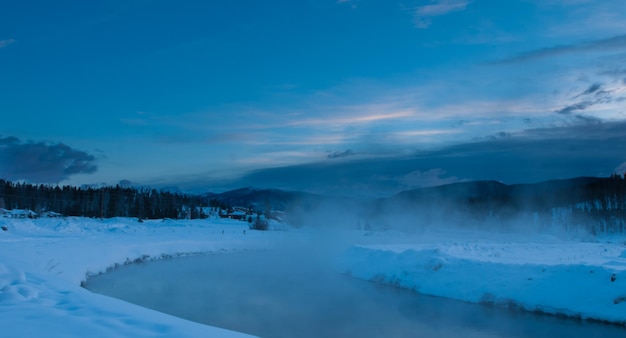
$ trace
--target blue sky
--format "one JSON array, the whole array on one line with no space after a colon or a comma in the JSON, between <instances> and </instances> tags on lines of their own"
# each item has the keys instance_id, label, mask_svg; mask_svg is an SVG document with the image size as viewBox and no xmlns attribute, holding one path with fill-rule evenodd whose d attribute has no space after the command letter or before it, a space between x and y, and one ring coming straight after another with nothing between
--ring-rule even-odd
<instances>
[{"instance_id":1,"label":"blue sky","mask_svg":"<svg viewBox=\"0 0 626 338\"><path fill-rule=\"evenodd\" d=\"M305 189L323 192L377 190L391 193L403 189L464 180L493 179L513 183L587 175L606 175L626 169L626 4L621 0L473 0L385 1L364 0L268 1L129 1L21 1L1 5L0 17L0 176L40 183L84 184L99 183L115 184L121 180L159 186L180 186L190 190L224 189L244 185Z\"/></svg>"}]
</instances>

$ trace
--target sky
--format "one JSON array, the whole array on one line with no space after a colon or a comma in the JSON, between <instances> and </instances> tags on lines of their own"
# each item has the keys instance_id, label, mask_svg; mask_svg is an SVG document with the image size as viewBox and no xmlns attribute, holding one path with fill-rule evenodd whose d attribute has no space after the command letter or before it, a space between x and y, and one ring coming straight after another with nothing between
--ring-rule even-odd
<instances>
[{"instance_id":1,"label":"sky","mask_svg":"<svg viewBox=\"0 0 626 338\"><path fill-rule=\"evenodd\" d=\"M239 1L25 1L2 3L0 9L0 178L36 183L63 184L134 184L202 192L250 186L305 190L314 192L383 195L414 188L469 180L490 179L510 184L580 176L605 176L626 171L626 4L621 0L469 0L387 1L365 0Z\"/></svg>"}]
</instances>

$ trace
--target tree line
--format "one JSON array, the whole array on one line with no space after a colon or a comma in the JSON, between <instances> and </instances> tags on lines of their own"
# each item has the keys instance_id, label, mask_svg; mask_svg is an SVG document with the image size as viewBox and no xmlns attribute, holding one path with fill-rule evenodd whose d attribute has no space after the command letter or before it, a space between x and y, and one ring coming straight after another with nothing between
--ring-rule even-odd
<instances>
[{"instance_id":1,"label":"tree line","mask_svg":"<svg viewBox=\"0 0 626 338\"><path fill-rule=\"evenodd\" d=\"M51 211L59 213L65 216L79 216L97 218L126 217L136 217L140 219L160 219L165 218L182 219L187 218L194 219L208 217L203 206L207 205L207 201L198 196L164 191L148 188L125 188L118 185L95 188L91 187L81 188L70 186L35 185L27 183L16 183L0 179L0 208L9 209L28 209L40 213L46 211ZM211 204L220 204L211 200Z\"/></svg>"},{"instance_id":2,"label":"tree line","mask_svg":"<svg viewBox=\"0 0 626 338\"><path fill-rule=\"evenodd\" d=\"M390 198L377 201L366 214L370 219L374 219L379 215L393 215L397 218L407 218L421 224L459 223L498 227L514 223L548 228L556 226L570 230L584 229L594 234L626 233L626 177L614 173L609 177L583 177L528 184L507 185L500 182L486 181L461 182L447 185L412 190L400 193ZM384 223L394 222L385 218Z\"/></svg>"},{"instance_id":3,"label":"tree line","mask_svg":"<svg viewBox=\"0 0 626 338\"><path fill-rule=\"evenodd\" d=\"M606 233L622 233L626 232L626 175L622 176L615 174L611 177L593 182L587 185L583 191L583 198L575 203L558 208L552 209L556 216L562 218L561 222L575 226L577 225L585 227L593 234Z\"/></svg>"}]
</instances>

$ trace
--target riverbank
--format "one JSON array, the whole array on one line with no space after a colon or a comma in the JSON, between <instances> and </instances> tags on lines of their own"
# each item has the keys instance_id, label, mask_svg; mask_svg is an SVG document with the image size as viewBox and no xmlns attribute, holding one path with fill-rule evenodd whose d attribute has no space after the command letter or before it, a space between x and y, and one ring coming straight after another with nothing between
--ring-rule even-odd
<instances>
[{"instance_id":1,"label":"riverbank","mask_svg":"<svg viewBox=\"0 0 626 338\"><path fill-rule=\"evenodd\" d=\"M224 219L188 220L159 220L139 222L135 219L119 218L100 220L81 218L53 218L30 220L0 219L0 224L8 229L0 232L0 325L7 337L40 336L68 336L115 337L121 336L242 337L247 335L195 323L90 292L79 286L88 276L104 272L116 265L195 253L211 253L254 250L274 250L279 246L294 260L300 254L319 261L338 260L338 271L348 271L355 277L412 289L421 293L472 302L493 304L623 323L626 319L626 243L623 238L592 238L563 240L547 235L498 234L455 230L409 234L391 231L377 232L300 229L284 231L250 231L247 223Z\"/></svg>"},{"instance_id":2,"label":"riverbank","mask_svg":"<svg viewBox=\"0 0 626 338\"><path fill-rule=\"evenodd\" d=\"M481 233L442 232L423 235L404 244L355 245L342 256L342 268L354 277L413 290L424 294L535 312L608 322L626 326L626 242L623 237L581 240L562 240L552 236L527 236Z\"/></svg>"},{"instance_id":3,"label":"riverbank","mask_svg":"<svg viewBox=\"0 0 626 338\"><path fill-rule=\"evenodd\" d=\"M158 220L138 223L136 219L122 218L99 220L84 218L59 218L28 220L0 219L1 225L7 226L7 231L0 231L0 326L5 337L42 337L46 336L65 337L160 337L250 337L243 334L200 324L168 315L119 300L92 293L79 286L87 275L102 272L113 266L142 259L175 256L182 253L204 253L255 249L267 247L267 233L249 232L247 223L229 220L167 221Z\"/></svg>"}]
</instances>

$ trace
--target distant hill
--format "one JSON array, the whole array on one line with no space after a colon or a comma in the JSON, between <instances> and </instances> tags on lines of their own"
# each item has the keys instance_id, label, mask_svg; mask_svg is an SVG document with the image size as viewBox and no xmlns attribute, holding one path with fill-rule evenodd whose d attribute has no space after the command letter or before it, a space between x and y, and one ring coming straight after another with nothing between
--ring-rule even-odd
<instances>
[{"instance_id":1,"label":"distant hill","mask_svg":"<svg viewBox=\"0 0 626 338\"><path fill-rule=\"evenodd\" d=\"M543 209L573 204L586 201L594 185L609 183L612 178L584 177L570 179L554 180L533 184L520 184L508 185L494 181L483 181L463 182L433 187L410 190L401 192L387 199L381 200L390 203L402 201L408 201L421 204L446 203L481 204L495 206L506 206L518 209Z\"/></svg>"},{"instance_id":2,"label":"distant hill","mask_svg":"<svg viewBox=\"0 0 626 338\"><path fill-rule=\"evenodd\" d=\"M263 212L274 211L283 211L290 223L304 224L310 223L329 225L347 223L374 228L374 224L390 229L402 223L406 230L416 224L440 224L447 222L458 224L494 225L499 226L513 220L527 224L542 226L551 226L555 224L587 227L591 232L626 232L626 179L617 175L605 178L588 177L554 180L532 184L519 184L509 185L494 181L483 181L463 182L404 191L390 197L366 201L355 199L332 197L302 192L267 189L244 188L217 194L208 193L201 196L205 199L213 199L231 206L251 206L254 210Z\"/></svg>"},{"instance_id":3,"label":"distant hill","mask_svg":"<svg viewBox=\"0 0 626 338\"><path fill-rule=\"evenodd\" d=\"M250 187L246 187L221 193L206 193L201 195L202 198L209 200L214 199L231 206L253 207L253 209L258 211L273 210L285 211L297 205L307 205L311 206L320 203L325 197L318 195L304 192L292 191L288 191L276 189L258 189Z\"/></svg>"},{"instance_id":4,"label":"distant hill","mask_svg":"<svg viewBox=\"0 0 626 338\"><path fill-rule=\"evenodd\" d=\"M332 226L339 223L354 223L353 219L362 213L361 211L364 207L363 203L354 199L343 197L332 197L309 193L294 191L287 191L275 189L259 189L248 187L218 194L208 193L202 195L203 199L210 201L217 201L231 207L239 206L250 207L255 211L262 212L273 218L280 219L295 227L306 225L316 226ZM346 221L347 216L350 220Z\"/></svg>"},{"instance_id":5,"label":"distant hill","mask_svg":"<svg viewBox=\"0 0 626 338\"><path fill-rule=\"evenodd\" d=\"M592 185L610 181L611 178L585 177L568 179L554 180L533 184L519 184L509 185L494 181L481 181L463 182L404 191L390 197L377 199L378 204L410 203L427 205L437 203L486 203L522 207L543 208L552 207L556 205L567 205L585 200ZM339 203L348 201L355 202L355 199L335 197L296 191L288 191L276 189L259 189L251 187L247 187L220 193L205 193L200 196L206 199L215 199L231 206L253 206L258 210L269 206L275 210L286 210L295 203L315 205L323 202L334 201Z\"/></svg>"},{"instance_id":6,"label":"distant hill","mask_svg":"<svg viewBox=\"0 0 626 338\"><path fill-rule=\"evenodd\" d=\"M520 184L508 185L494 181L483 181L465 182L412 190L402 192L388 198L380 199L373 203L369 209L368 217L383 222L396 222L400 219L416 223L431 224L450 222L469 224L504 224L513 220L527 224L542 226L552 226L558 224L565 226L578 226L588 229L593 233L604 232L626 232L626 180L617 174L607 178L585 177L549 181L533 184Z\"/></svg>"},{"instance_id":7,"label":"distant hill","mask_svg":"<svg viewBox=\"0 0 626 338\"><path fill-rule=\"evenodd\" d=\"M520 184L508 185L494 181L463 182L439 186L404 191L390 197L367 201L361 198L333 197L303 192L274 189L259 189L248 187L217 194L209 193L198 196L186 195L144 188L140 189L116 187L85 188L36 185L0 180L0 209L30 209L37 213L51 211L70 216L160 218L199 218L208 217L207 206L214 208L241 207L248 208L294 225L333 226L344 225L368 228L391 228L403 223L403 230L422 224L443 224L447 223L484 225L491 224L499 226L513 220L519 223L546 226L558 224L568 227L583 227L594 233L626 232L626 179L618 174L603 178L585 177L549 181L533 184Z\"/></svg>"}]
</instances>

